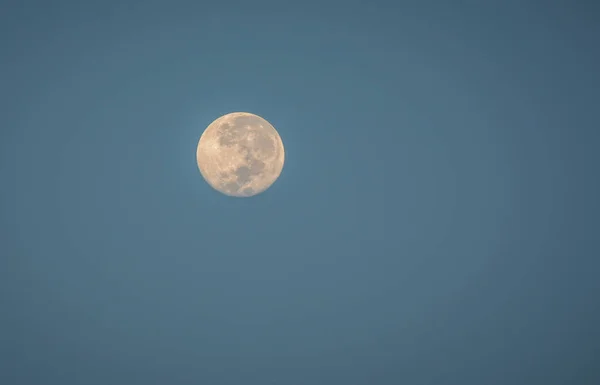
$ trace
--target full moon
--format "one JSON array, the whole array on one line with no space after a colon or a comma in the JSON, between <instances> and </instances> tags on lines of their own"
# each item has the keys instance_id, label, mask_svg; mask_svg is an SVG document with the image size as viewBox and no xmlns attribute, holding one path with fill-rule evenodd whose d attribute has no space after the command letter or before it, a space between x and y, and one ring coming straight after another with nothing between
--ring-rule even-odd
<instances>
[{"instance_id":1,"label":"full moon","mask_svg":"<svg viewBox=\"0 0 600 385\"><path fill-rule=\"evenodd\" d=\"M278 133L270 123L261 117L250 113L242 112L233 112L220 117L211 123L201 135L197 148L196 159L201 174L208 184L218 191L229 196L238 197L248 197L256 195L268 189L281 174L284 163L284 146Z\"/></svg>"}]
</instances>

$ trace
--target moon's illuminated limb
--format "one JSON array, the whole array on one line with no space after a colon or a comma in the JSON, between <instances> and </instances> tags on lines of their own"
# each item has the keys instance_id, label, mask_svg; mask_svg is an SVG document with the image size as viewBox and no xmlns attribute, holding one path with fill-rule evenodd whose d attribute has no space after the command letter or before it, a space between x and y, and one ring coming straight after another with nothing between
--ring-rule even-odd
<instances>
[{"instance_id":1,"label":"moon's illuminated limb","mask_svg":"<svg viewBox=\"0 0 600 385\"><path fill-rule=\"evenodd\" d=\"M264 119L254 114L242 112L235 112L220 117L211 123L206 129L199 140L196 157L198 166L203 177L213 188L229 196L248 197L261 193L271 186L280 175L283 168L285 157L283 143L278 133L272 125Z\"/></svg>"}]
</instances>

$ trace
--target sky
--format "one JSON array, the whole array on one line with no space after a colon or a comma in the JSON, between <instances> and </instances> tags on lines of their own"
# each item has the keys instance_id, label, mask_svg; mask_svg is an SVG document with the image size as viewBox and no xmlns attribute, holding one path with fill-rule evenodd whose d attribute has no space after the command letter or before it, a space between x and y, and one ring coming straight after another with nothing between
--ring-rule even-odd
<instances>
[{"instance_id":1,"label":"sky","mask_svg":"<svg viewBox=\"0 0 600 385\"><path fill-rule=\"evenodd\" d=\"M521 1L271 2L8 0L3 3L0 29L0 383L12 385L313 384L342 385L509 385L600 384L599 218L600 58L597 48L600 8L593 1ZM217 117L238 110L262 115L279 131L287 155L282 175L266 192L251 198L232 198L215 191L201 178L194 155L202 131Z\"/></svg>"}]
</instances>

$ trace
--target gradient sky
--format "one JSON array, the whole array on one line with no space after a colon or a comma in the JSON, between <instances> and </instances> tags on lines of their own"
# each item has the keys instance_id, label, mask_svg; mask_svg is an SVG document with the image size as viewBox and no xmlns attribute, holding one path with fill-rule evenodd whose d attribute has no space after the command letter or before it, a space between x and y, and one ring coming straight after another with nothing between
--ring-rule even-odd
<instances>
[{"instance_id":1,"label":"gradient sky","mask_svg":"<svg viewBox=\"0 0 600 385\"><path fill-rule=\"evenodd\" d=\"M600 105L599 6L592 1L500 1L292 2L115 1L15 1L3 1L0 28L0 383L10 385L264 385L268 384L387 385L583 385L600 383L600 289L599 184ZM219 115L244 110L263 116L277 128L286 147L286 163L280 179L265 193L249 199L230 198L216 192L202 179L195 163L195 147L204 128Z\"/></svg>"}]
</instances>

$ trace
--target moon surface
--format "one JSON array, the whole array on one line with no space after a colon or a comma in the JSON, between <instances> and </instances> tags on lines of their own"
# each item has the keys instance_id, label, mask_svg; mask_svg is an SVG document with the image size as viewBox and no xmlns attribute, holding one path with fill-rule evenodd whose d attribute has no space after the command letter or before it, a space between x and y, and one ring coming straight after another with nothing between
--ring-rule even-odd
<instances>
[{"instance_id":1,"label":"moon surface","mask_svg":"<svg viewBox=\"0 0 600 385\"><path fill-rule=\"evenodd\" d=\"M196 156L199 169L203 177L211 187L224 194L235 197L248 197L256 195L268 189L279 177L283 168L285 155L283 143L278 133L270 123L261 117L247 112L233 112L220 117L211 123L202 134L198 143Z\"/></svg>"}]
</instances>

